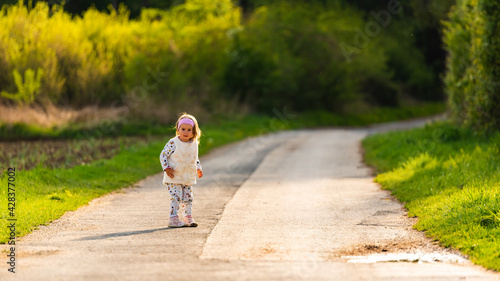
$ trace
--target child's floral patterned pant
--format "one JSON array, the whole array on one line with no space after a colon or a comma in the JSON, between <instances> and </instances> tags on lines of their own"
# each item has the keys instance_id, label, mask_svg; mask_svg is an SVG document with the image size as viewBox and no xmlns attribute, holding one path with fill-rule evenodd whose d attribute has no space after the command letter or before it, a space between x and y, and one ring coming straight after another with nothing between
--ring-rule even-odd
<instances>
[{"instance_id":1,"label":"child's floral patterned pant","mask_svg":"<svg viewBox=\"0 0 500 281\"><path fill-rule=\"evenodd\" d=\"M175 184L167 183L167 187L171 196L170 211L170 217L174 217L178 215L178 213L181 203L183 206L184 212L184 216L192 216L192 200L193 202L192 186L188 186L179 184Z\"/></svg>"}]
</instances>

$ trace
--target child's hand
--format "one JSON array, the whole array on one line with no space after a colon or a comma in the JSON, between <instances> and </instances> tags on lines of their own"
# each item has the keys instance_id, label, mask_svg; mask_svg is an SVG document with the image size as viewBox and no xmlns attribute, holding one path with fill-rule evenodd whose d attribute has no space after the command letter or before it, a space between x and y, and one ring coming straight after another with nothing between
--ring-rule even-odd
<instances>
[{"instance_id":1,"label":"child's hand","mask_svg":"<svg viewBox=\"0 0 500 281\"><path fill-rule=\"evenodd\" d=\"M203 173L202 170L198 169L197 168L197 173L199 178L202 178L203 177Z\"/></svg>"},{"instance_id":2,"label":"child's hand","mask_svg":"<svg viewBox=\"0 0 500 281\"><path fill-rule=\"evenodd\" d=\"M166 168L168 169L165 169L165 171L170 178L173 178L174 176L174 170L170 168Z\"/></svg>"}]
</instances>

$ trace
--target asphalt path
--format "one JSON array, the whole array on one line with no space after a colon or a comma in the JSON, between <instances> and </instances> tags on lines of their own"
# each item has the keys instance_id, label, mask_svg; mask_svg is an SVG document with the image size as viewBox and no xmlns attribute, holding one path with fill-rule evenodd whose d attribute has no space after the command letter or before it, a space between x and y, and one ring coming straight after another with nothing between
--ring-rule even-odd
<instances>
[{"instance_id":1,"label":"asphalt path","mask_svg":"<svg viewBox=\"0 0 500 281\"><path fill-rule=\"evenodd\" d=\"M412 229L415 219L408 218L402 205L374 183L371 170L363 164L360 140L371 133L423 125L425 120L398 122L361 129L329 129L280 132L252 138L220 148L201 158L205 175L194 188L193 216L200 225L195 228L168 228L169 194L161 182L163 177L161 173L148 177L132 187L101 197L20 239L16 248L16 274L8 272L6 262L1 263L0 280L500 280L499 274L471 264L466 258L451 250L440 248L422 233ZM3 251L8 245L1 245Z\"/></svg>"}]
</instances>

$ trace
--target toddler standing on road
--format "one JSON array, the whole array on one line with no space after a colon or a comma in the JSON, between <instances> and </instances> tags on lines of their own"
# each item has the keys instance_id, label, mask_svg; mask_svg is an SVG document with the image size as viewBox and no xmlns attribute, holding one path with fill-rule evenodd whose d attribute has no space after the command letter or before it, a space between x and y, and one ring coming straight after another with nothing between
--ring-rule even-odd
<instances>
[{"instance_id":1,"label":"toddler standing on road","mask_svg":"<svg viewBox=\"0 0 500 281\"><path fill-rule=\"evenodd\" d=\"M185 226L196 227L198 225L192 217L192 202L193 200L192 187L196 182L197 177L201 178L203 176L202 167L198 158L198 144L201 134L197 121L194 116L183 113L176 122L176 136L168 141L160 155L160 159L164 173L163 184L166 185L171 196L170 207L170 216L168 224L169 227L181 227ZM179 218L178 213L180 204L184 204L183 217L183 222Z\"/></svg>"}]
</instances>

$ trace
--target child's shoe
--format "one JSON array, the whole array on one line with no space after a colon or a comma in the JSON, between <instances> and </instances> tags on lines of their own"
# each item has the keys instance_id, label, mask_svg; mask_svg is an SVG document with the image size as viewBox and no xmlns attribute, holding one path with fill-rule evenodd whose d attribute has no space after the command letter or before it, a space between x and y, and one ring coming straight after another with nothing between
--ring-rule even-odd
<instances>
[{"instance_id":1,"label":"child's shoe","mask_svg":"<svg viewBox=\"0 0 500 281\"><path fill-rule=\"evenodd\" d=\"M170 217L168 224L168 226L172 228L176 228L186 226L186 224L179 220L178 216L174 216L176 217Z\"/></svg>"},{"instance_id":2,"label":"child's shoe","mask_svg":"<svg viewBox=\"0 0 500 281\"><path fill-rule=\"evenodd\" d=\"M184 217L184 221L186 224L186 226L193 227L197 227L198 225L192 217L193 216L189 215Z\"/></svg>"}]
</instances>

